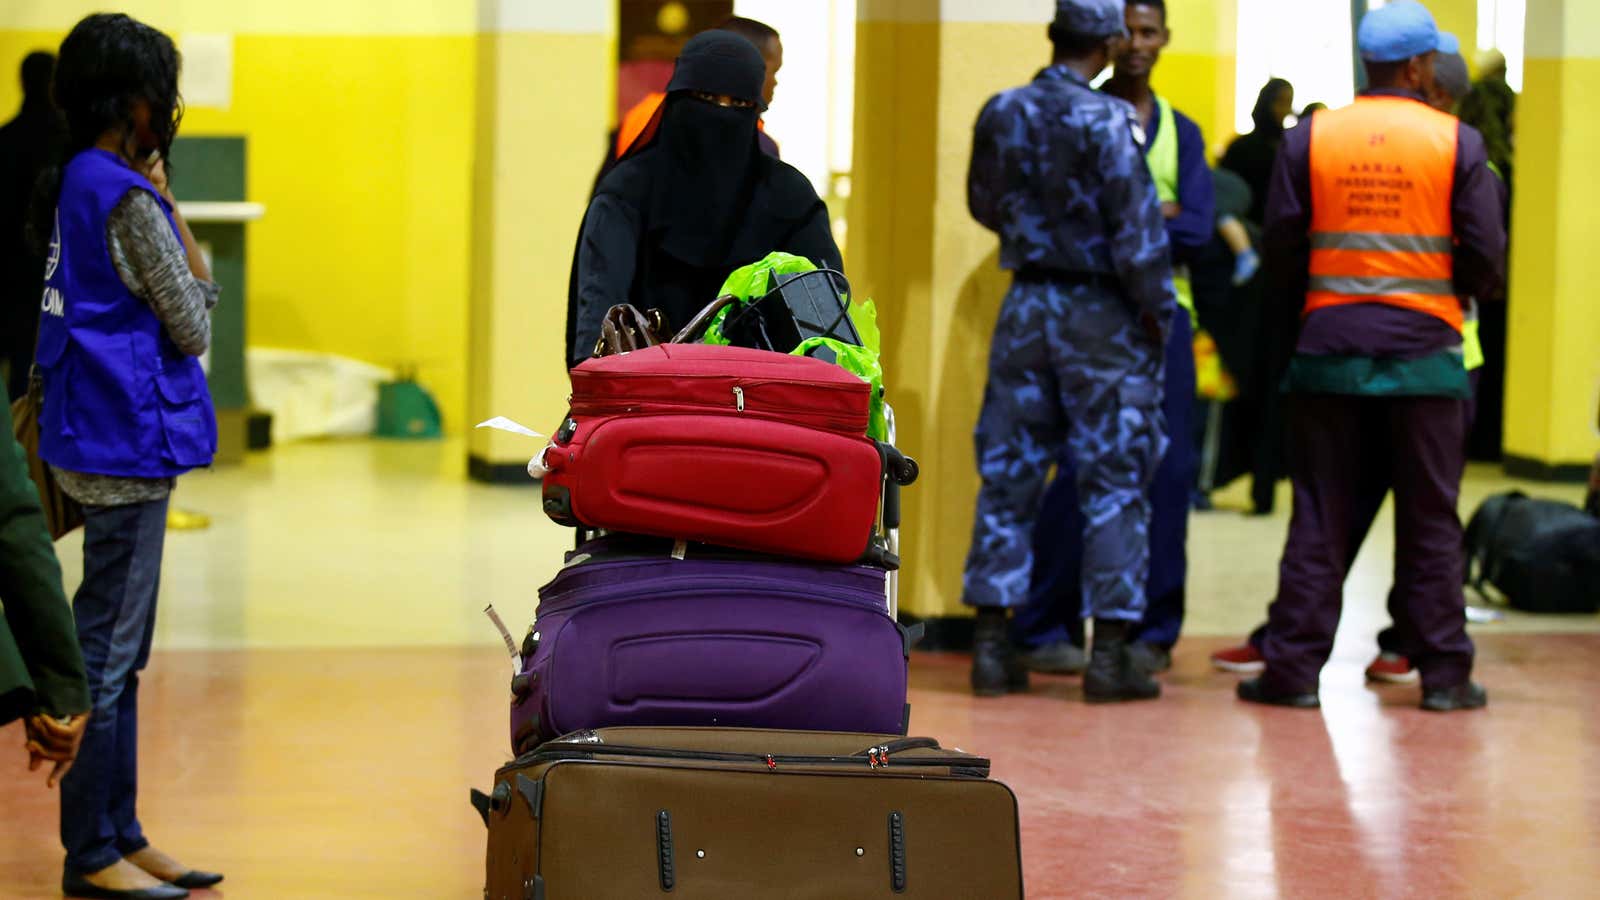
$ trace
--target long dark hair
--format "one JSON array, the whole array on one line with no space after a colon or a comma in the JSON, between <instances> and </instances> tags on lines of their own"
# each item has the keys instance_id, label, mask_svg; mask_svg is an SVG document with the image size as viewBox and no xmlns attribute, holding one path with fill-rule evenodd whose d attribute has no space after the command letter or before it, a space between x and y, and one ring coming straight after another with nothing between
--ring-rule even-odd
<instances>
[{"instance_id":1,"label":"long dark hair","mask_svg":"<svg viewBox=\"0 0 1600 900\"><path fill-rule=\"evenodd\" d=\"M66 139L60 159L42 175L31 206L29 241L41 247L49 240L59 195L62 168L77 154L94 146L108 130L119 133L124 155L134 159L153 149L167 161L184 111L179 90L180 57L171 39L165 34L124 14L97 13L87 16L76 25L60 45L53 81L53 97L66 126ZM137 146L134 109L140 99L149 105L149 130L155 141L154 148Z\"/></svg>"}]
</instances>

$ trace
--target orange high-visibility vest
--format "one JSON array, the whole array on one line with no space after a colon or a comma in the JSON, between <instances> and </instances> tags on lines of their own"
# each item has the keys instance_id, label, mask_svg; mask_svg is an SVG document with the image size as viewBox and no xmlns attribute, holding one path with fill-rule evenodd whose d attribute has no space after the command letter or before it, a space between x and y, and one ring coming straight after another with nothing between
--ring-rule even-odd
<instances>
[{"instance_id":1,"label":"orange high-visibility vest","mask_svg":"<svg viewBox=\"0 0 1600 900\"><path fill-rule=\"evenodd\" d=\"M622 159L648 129L653 131L650 126L663 105L666 96L665 92L655 92L646 95L643 99L625 113L619 125L615 153L615 158Z\"/></svg>"},{"instance_id":2,"label":"orange high-visibility vest","mask_svg":"<svg viewBox=\"0 0 1600 900\"><path fill-rule=\"evenodd\" d=\"M1462 330L1464 315L1453 285L1453 231L1451 202L1458 145L1458 119L1414 100L1397 97L1363 97L1347 108L1320 112L1312 121L1310 168L1312 208L1310 280L1305 313L1346 304L1379 303L1430 314Z\"/></svg>"}]
</instances>

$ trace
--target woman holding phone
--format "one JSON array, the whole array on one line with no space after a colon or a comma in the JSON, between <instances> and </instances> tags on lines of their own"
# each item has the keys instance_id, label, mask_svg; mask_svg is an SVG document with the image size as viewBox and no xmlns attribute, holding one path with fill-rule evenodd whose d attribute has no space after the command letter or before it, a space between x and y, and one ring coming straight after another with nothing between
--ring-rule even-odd
<instances>
[{"instance_id":1,"label":"woman holding phone","mask_svg":"<svg viewBox=\"0 0 1600 900\"><path fill-rule=\"evenodd\" d=\"M178 55L170 37L123 14L94 14L79 22L61 45L54 83L55 98L68 126L68 146L35 213L34 235L50 235L36 361L44 386L39 449L65 492L85 506L84 578L72 604L89 682L92 710L76 764L61 783L61 836L66 852L62 891L72 897L178 898L221 881L220 875L193 871L149 845L136 815L138 677L150 654L169 497L176 475L211 463L216 444L216 426L206 381L197 359L210 343L209 312L219 293L168 188L165 162L181 117Z\"/></svg>"}]
</instances>

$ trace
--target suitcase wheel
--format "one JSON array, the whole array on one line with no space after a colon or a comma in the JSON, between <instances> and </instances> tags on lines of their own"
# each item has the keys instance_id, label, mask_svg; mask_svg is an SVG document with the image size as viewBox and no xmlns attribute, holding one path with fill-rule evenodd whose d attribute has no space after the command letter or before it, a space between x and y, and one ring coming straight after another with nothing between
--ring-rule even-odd
<instances>
[{"instance_id":1,"label":"suitcase wheel","mask_svg":"<svg viewBox=\"0 0 1600 900\"><path fill-rule=\"evenodd\" d=\"M920 468L916 460L910 457L902 456L895 464L894 479L902 486L910 486L916 481L920 473Z\"/></svg>"}]
</instances>

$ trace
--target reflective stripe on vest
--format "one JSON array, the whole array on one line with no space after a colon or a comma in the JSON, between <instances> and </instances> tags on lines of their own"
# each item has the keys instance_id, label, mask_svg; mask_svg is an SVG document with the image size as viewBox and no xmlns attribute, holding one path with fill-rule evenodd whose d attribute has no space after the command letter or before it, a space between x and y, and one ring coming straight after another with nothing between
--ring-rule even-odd
<instances>
[{"instance_id":1,"label":"reflective stripe on vest","mask_svg":"<svg viewBox=\"0 0 1600 900\"><path fill-rule=\"evenodd\" d=\"M1354 303L1378 303L1427 313L1461 331L1464 311L1453 289L1453 233L1451 204L1459 125L1458 119L1413 100L1395 97L1362 97L1349 107L1320 114L1313 120L1311 146L1312 219L1310 281L1305 312Z\"/></svg>"},{"instance_id":2,"label":"reflective stripe on vest","mask_svg":"<svg viewBox=\"0 0 1600 900\"><path fill-rule=\"evenodd\" d=\"M1162 203L1178 202L1179 161L1180 157L1175 114L1169 102L1157 95L1158 122L1155 139L1146 150L1146 160L1157 190L1158 198ZM1186 268L1175 266L1173 276L1177 303L1190 315L1192 325L1198 326L1193 297L1192 284Z\"/></svg>"}]
</instances>

